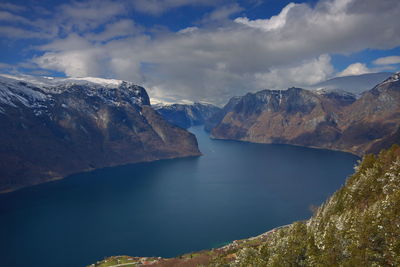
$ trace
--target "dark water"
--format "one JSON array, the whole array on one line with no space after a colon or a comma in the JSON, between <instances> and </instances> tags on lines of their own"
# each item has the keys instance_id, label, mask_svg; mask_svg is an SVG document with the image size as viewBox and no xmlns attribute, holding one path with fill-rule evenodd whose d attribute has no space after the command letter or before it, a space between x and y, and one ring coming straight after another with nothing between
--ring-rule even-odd
<instances>
[{"instance_id":1,"label":"dark water","mask_svg":"<svg viewBox=\"0 0 400 267\"><path fill-rule=\"evenodd\" d=\"M309 205L318 205L343 184L347 175L351 174L357 158L351 154L281 145L266 145L210 140L200 127L191 128L198 138L203 157L170 160L111 168L75 175L63 180L29 188L6 195L0 195L0 266L83 266L94 262L106 256L125 254L135 256L174 256L187 252L213 247L228 241L257 235L277 226L308 218L311 214Z\"/></svg>"}]
</instances>

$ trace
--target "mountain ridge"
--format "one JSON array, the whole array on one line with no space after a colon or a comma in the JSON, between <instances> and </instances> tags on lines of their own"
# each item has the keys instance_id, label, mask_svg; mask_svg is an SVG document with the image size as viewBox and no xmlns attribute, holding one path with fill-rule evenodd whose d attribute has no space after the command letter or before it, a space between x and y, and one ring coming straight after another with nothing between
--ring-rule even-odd
<instances>
[{"instance_id":1,"label":"mountain ridge","mask_svg":"<svg viewBox=\"0 0 400 267\"><path fill-rule=\"evenodd\" d=\"M339 150L359 155L371 152L376 152L398 139L400 123L400 81L394 78L399 74L395 74L372 89L363 93L361 97L357 99L353 94L329 90L325 91L314 91L298 88L290 88L286 90L265 90L254 93L249 93L239 99L235 98L234 104L224 108L225 112L212 130L211 137L218 139L228 139L260 143L278 143Z\"/></svg>"},{"instance_id":2,"label":"mountain ridge","mask_svg":"<svg viewBox=\"0 0 400 267\"><path fill-rule=\"evenodd\" d=\"M4 192L64 177L74 173L106 167L152 160L201 155L194 135L165 121L158 113L151 108L149 96L144 88L129 82L111 80L105 87L103 79L92 81L67 79L44 83L35 83L4 77L0 77L0 124L3 128L0 135L0 191Z\"/></svg>"}]
</instances>

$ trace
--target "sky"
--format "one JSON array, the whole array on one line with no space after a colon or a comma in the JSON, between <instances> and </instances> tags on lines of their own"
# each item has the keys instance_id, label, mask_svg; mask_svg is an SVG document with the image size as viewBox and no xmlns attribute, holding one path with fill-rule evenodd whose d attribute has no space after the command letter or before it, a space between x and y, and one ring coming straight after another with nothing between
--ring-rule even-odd
<instances>
[{"instance_id":1,"label":"sky","mask_svg":"<svg viewBox=\"0 0 400 267\"><path fill-rule=\"evenodd\" d=\"M307 0L297 1L275 0L86 0L77 1L59 0L18 0L8 1L0 0L0 74L76 77L96 77L122 79L144 86L152 97L169 102L190 100L224 104L230 97L264 89L285 89L292 86L305 87L335 77L384 71L393 72L400 70L400 0Z\"/></svg>"}]
</instances>

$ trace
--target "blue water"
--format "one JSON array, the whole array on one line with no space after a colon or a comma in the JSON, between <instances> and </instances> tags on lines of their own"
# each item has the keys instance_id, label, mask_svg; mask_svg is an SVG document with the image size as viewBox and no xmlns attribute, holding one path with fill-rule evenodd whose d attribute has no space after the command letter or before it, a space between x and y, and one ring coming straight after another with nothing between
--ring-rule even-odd
<instances>
[{"instance_id":1,"label":"blue water","mask_svg":"<svg viewBox=\"0 0 400 267\"><path fill-rule=\"evenodd\" d=\"M84 266L111 255L154 256L170 257L192 251L214 247L229 241L257 235L277 226L308 218L311 214L310 206L320 204L344 183L346 177L352 173L357 157L346 153L304 148L285 145L265 145L226 141L210 140L201 127L192 127L191 132L196 133L203 156L194 158L177 159L109 168L71 176L66 179L37 186L0 196L0 266Z\"/></svg>"}]
</instances>

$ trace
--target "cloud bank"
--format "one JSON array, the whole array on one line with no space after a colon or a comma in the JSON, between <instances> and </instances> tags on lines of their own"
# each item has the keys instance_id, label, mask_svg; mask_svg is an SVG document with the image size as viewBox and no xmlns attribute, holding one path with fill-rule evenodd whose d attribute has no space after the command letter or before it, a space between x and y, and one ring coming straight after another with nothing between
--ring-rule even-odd
<instances>
[{"instance_id":1,"label":"cloud bank","mask_svg":"<svg viewBox=\"0 0 400 267\"><path fill-rule=\"evenodd\" d=\"M34 48L42 53L30 60L40 68L60 71L69 76L96 76L130 80L148 87L151 95L158 98L202 100L221 104L226 102L229 97L264 88L283 89L292 86L307 86L324 80L333 76L336 72L331 63L329 55L351 53L367 49L389 49L400 45L400 24L398 19L400 12L400 2L396 0L321 0L314 6L292 3L288 5L277 15L270 18L253 20L246 17L228 18L242 10L238 4L229 4L220 6L210 13L205 15L199 25L173 32L162 30L145 29L131 18L125 16L129 8L153 15L157 15L179 6L192 5L214 6L215 1L201 0L194 1L164 0L122 2L93 0L61 6L53 19L57 28L44 33L55 36L46 44ZM370 72L366 65L356 62L338 75L358 74ZM378 60L374 63L380 65L398 61L397 57ZM99 12L104 12L104 16L96 16ZM0 29L0 33L8 29Z\"/></svg>"},{"instance_id":2,"label":"cloud bank","mask_svg":"<svg viewBox=\"0 0 400 267\"><path fill-rule=\"evenodd\" d=\"M384 57L376 59L373 63L376 65L385 65L400 64L400 56L387 56L389 57Z\"/></svg>"}]
</instances>

